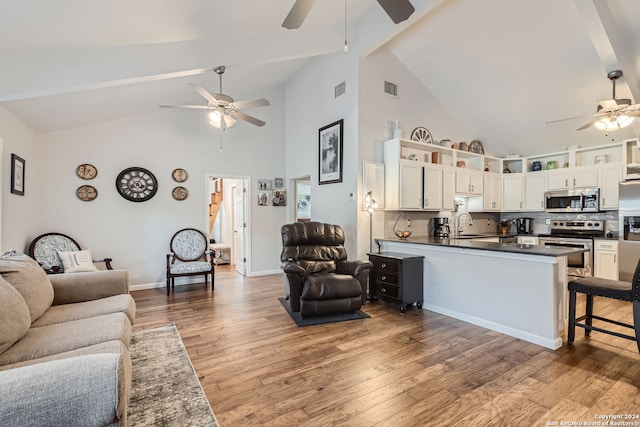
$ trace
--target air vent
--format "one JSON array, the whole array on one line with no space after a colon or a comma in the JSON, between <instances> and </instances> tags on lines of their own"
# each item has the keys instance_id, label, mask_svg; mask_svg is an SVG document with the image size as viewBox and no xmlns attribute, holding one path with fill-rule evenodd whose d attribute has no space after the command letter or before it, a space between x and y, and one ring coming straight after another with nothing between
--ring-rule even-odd
<instances>
[{"instance_id":1,"label":"air vent","mask_svg":"<svg viewBox=\"0 0 640 427\"><path fill-rule=\"evenodd\" d=\"M343 81L343 82L334 87L334 98L336 98L344 94L346 90L346 82Z\"/></svg>"},{"instance_id":2,"label":"air vent","mask_svg":"<svg viewBox=\"0 0 640 427\"><path fill-rule=\"evenodd\" d=\"M399 96L398 95L398 87L396 84L386 81L384 83L384 89L385 93L389 94L395 97Z\"/></svg>"}]
</instances>

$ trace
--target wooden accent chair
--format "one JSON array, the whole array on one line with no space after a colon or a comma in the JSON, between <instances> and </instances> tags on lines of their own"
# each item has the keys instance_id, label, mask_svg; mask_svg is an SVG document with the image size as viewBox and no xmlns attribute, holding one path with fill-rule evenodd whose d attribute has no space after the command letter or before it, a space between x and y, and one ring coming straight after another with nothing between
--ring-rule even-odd
<instances>
[{"instance_id":1,"label":"wooden accent chair","mask_svg":"<svg viewBox=\"0 0 640 427\"><path fill-rule=\"evenodd\" d=\"M34 259L40 264L47 274L55 274L64 273L64 269L62 261L58 255L58 251L67 252L77 252L82 250L80 245L72 238L62 233L45 233L35 238L30 244L28 251L30 257ZM92 258L93 263L104 263L107 270L112 270L111 262L113 258Z\"/></svg>"},{"instance_id":2,"label":"wooden accent chair","mask_svg":"<svg viewBox=\"0 0 640 427\"><path fill-rule=\"evenodd\" d=\"M211 276L211 288L214 289L214 260L213 251L209 250L206 236L201 231L191 228L185 228L175 233L171 239L170 244L170 252L166 256L166 273L167 295L171 294L169 289L174 288L174 281L175 277L180 277L200 275L205 275L205 287L208 287L208 277Z\"/></svg>"},{"instance_id":3,"label":"wooden accent chair","mask_svg":"<svg viewBox=\"0 0 640 427\"><path fill-rule=\"evenodd\" d=\"M589 336L592 330L635 341L640 353L640 259L631 282L604 279L595 277L584 277L570 281L568 285L569 293L569 309L568 342L573 343L575 336L575 327L577 326L585 329L585 336ZM631 302L633 306L633 325L620 322L599 316L593 314L593 302L594 296L612 298ZM634 336L593 326L594 319L635 330ZM585 315L576 318L576 296L578 292L586 294L586 306Z\"/></svg>"}]
</instances>

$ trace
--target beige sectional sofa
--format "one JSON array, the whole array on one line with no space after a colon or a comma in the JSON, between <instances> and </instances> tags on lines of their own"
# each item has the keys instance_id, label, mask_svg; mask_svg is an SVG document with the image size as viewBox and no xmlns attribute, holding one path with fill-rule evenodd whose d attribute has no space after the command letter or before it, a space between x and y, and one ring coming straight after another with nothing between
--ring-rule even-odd
<instances>
[{"instance_id":1,"label":"beige sectional sofa","mask_svg":"<svg viewBox=\"0 0 640 427\"><path fill-rule=\"evenodd\" d=\"M123 270L72 273L48 276L36 262L27 256L12 251L0 256L0 425L23 426L63 425L68 426L126 426L126 417L131 381L131 358L129 352L131 329L135 316L135 302L129 294L127 272Z\"/></svg>"}]
</instances>

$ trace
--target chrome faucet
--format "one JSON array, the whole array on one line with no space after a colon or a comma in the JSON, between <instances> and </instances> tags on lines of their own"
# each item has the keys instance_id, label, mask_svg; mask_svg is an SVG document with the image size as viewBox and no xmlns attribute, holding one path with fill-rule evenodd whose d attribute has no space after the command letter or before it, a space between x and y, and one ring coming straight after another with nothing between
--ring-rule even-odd
<instances>
[{"instance_id":1,"label":"chrome faucet","mask_svg":"<svg viewBox=\"0 0 640 427\"><path fill-rule=\"evenodd\" d=\"M460 224L460 218L465 215L468 216L469 220L469 225L473 225L473 220L470 214L471 213L464 211L466 212L462 212L455 217L454 219L455 235L459 236L462 231L464 231Z\"/></svg>"}]
</instances>

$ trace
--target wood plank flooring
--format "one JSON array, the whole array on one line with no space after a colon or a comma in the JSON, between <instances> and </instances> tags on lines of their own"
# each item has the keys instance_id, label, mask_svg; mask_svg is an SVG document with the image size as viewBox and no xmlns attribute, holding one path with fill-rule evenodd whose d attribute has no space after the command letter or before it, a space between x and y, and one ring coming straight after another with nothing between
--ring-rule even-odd
<instances>
[{"instance_id":1,"label":"wood plank flooring","mask_svg":"<svg viewBox=\"0 0 640 427\"><path fill-rule=\"evenodd\" d=\"M373 317L363 320L298 328L276 299L283 294L283 277L279 275L244 278L228 266L217 266L215 292L201 284L176 287L176 292L167 298L165 288L132 292L137 304L135 331L175 322L211 405L221 426L429 426L433 425L494 426L544 426L562 422L598 422L596 415L640 414L640 359L635 343L595 332L588 339L578 328L575 345L554 351L445 316L411 307L402 315L397 307L382 303L368 304L362 309ZM631 304L601 299L596 301L596 311L632 323Z\"/></svg>"}]
</instances>

